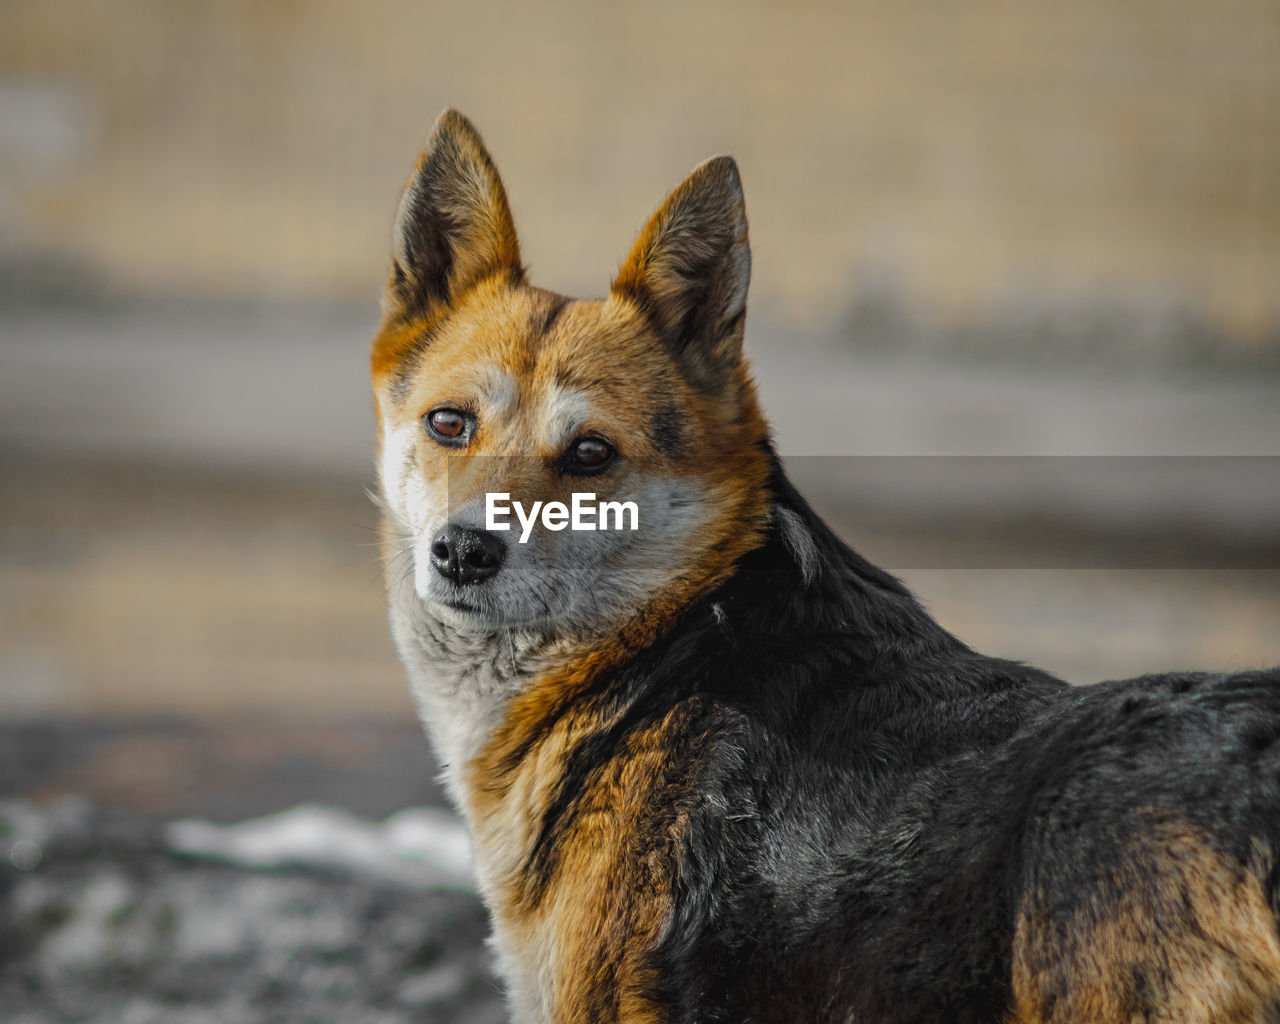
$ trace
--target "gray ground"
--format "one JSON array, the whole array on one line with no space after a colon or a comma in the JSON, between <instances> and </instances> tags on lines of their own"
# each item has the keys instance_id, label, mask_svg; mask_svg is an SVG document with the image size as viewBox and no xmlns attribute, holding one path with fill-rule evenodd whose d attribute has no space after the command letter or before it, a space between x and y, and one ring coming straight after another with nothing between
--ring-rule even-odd
<instances>
[{"instance_id":1,"label":"gray ground","mask_svg":"<svg viewBox=\"0 0 1280 1024\"><path fill-rule=\"evenodd\" d=\"M161 828L147 820L70 799L41 805L0 802L0 847L12 853L0 870L0 1004L6 1024L245 1024L270 1021L390 1024L407 1020L480 1024L503 1019L501 998L481 944L488 925L479 900L470 893L417 891L371 879L303 869L256 872L175 855L166 848ZM20 837L39 834L40 843Z\"/></svg>"}]
</instances>

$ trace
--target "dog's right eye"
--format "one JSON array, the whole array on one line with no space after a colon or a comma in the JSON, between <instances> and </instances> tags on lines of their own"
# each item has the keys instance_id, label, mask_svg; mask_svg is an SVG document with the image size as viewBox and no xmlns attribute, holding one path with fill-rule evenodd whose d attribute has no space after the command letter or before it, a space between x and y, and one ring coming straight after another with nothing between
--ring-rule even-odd
<instances>
[{"instance_id":1,"label":"dog's right eye","mask_svg":"<svg viewBox=\"0 0 1280 1024\"><path fill-rule=\"evenodd\" d=\"M472 418L464 412L450 408L442 408L431 411L423 419L432 438L442 444L453 446L466 445L472 432Z\"/></svg>"}]
</instances>

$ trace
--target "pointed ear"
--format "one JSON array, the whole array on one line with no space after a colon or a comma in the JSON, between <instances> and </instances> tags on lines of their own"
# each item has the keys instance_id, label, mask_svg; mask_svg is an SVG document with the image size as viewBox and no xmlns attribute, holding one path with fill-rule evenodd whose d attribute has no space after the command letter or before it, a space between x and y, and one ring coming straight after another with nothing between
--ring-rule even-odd
<instances>
[{"instance_id":1,"label":"pointed ear","mask_svg":"<svg viewBox=\"0 0 1280 1024\"><path fill-rule=\"evenodd\" d=\"M518 241L503 184L478 132L463 115L449 108L437 118L400 202L392 237L392 266L383 303L386 320L416 316L430 317L452 304L469 288L494 273L505 272L515 281L523 280Z\"/></svg>"},{"instance_id":2,"label":"pointed ear","mask_svg":"<svg viewBox=\"0 0 1280 1024\"><path fill-rule=\"evenodd\" d=\"M716 156L699 165L651 217L613 283L611 293L639 307L677 359L690 382L704 390L716 390L740 360L751 261L744 201L737 165L730 156Z\"/></svg>"}]
</instances>

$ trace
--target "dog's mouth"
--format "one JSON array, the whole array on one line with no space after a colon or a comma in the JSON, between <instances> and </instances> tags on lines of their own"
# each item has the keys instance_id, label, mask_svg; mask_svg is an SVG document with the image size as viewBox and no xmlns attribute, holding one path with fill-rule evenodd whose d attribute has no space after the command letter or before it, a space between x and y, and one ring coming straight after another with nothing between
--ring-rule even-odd
<instances>
[{"instance_id":1,"label":"dog's mouth","mask_svg":"<svg viewBox=\"0 0 1280 1024\"><path fill-rule=\"evenodd\" d=\"M455 592L444 595L428 597L428 602L445 611L448 617L458 626L473 629L479 628L492 629L504 624L501 612L488 603L477 599L478 595L474 596Z\"/></svg>"},{"instance_id":2,"label":"dog's mouth","mask_svg":"<svg viewBox=\"0 0 1280 1024\"><path fill-rule=\"evenodd\" d=\"M455 627L470 631L479 630L487 631L513 629L527 629L546 628L553 625L553 618L545 614L532 616L514 616L491 603L468 599L465 595L451 594L446 596L428 598L428 602L445 612L445 617L453 623Z\"/></svg>"},{"instance_id":3,"label":"dog's mouth","mask_svg":"<svg viewBox=\"0 0 1280 1024\"><path fill-rule=\"evenodd\" d=\"M478 615L492 612L480 594L470 593L464 588L453 586L437 588L434 593L430 592L424 596L430 603L435 604L456 612Z\"/></svg>"}]
</instances>

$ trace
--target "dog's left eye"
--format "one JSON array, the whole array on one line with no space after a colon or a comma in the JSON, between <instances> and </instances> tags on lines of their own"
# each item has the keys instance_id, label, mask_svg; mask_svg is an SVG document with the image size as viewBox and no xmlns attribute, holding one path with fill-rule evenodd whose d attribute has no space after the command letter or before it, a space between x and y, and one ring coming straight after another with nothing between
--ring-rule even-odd
<instances>
[{"instance_id":1,"label":"dog's left eye","mask_svg":"<svg viewBox=\"0 0 1280 1024\"><path fill-rule=\"evenodd\" d=\"M451 408L439 408L425 415L424 420L431 435L439 443L451 446L465 445L469 439L473 425L473 419L464 412Z\"/></svg>"},{"instance_id":2,"label":"dog's left eye","mask_svg":"<svg viewBox=\"0 0 1280 1024\"><path fill-rule=\"evenodd\" d=\"M581 475L600 472L612 463L617 454L616 449L600 438L588 436L576 439L566 452L564 462L567 471Z\"/></svg>"}]
</instances>

